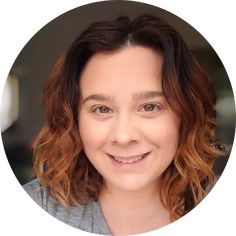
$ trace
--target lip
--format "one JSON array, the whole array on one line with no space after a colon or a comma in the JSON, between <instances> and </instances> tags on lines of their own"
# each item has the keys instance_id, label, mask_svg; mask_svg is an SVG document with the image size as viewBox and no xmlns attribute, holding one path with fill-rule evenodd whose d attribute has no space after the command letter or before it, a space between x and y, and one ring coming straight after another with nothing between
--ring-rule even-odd
<instances>
[{"instance_id":1,"label":"lip","mask_svg":"<svg viewBox=\"0 0 236 236\"><path fill-rule=\"evenodd\" d=\"M145 153L137 155L124 156L107 154L107 155L111 161L112 165L115 167L123 169L136 169L143 168L145 165L146 161L150 155L151 152L145 152Z\"/></svg>"}]
</instances>

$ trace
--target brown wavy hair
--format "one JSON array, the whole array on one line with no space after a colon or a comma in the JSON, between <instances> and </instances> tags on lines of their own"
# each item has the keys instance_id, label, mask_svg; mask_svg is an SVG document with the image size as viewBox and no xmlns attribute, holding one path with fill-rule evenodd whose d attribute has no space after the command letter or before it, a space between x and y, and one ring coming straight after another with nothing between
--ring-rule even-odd
<instances>
[{"instance_id":1,"label":"brown wavy hair","mask_svg":"<svg viewBox=\"0 0 236 236\"><path fill-rule=\"evenodd\" d=\"M162 87L164 95L171 108L179 118L181 122L179 138L179 145L173 161L162 175L161 189L160 196L163 204L169 210L172 220L176 220L194 208L205 196L214 184L215 178L213 171L213 165L216 158L222 153L214 147L216 126L213 107L214 103L211 86L207 76L189 50L178 32L165 22L155 16L143 15L131 21L128 17L120 17L114 21L98 22L93 24L76 39L66 53L60 58L46 84L43 93L43 102L47 120L44 126L35 141L33 146L34 168L36 176L49 191L52 197L65 206L78 205L83 205L92 200L97 200L101 188L103 184L103 178L88 160L83 150L79 135L78 114L80 95L80 75L88 60L96 53L121 49L131 45L138 45L151 48L163 55L162 82Z\"/></svg>"}]
</instances>

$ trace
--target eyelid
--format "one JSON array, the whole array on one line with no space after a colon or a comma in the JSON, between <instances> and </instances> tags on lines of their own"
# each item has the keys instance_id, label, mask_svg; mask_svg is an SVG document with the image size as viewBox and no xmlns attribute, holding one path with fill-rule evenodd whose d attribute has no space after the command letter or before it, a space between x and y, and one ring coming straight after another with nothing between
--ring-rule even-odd
<instances>
[{"instance_id":1,"label":"eyelid","mask_svg":"<svg viewBox=\"0 0 236 236\"><path fill-rule=\"evenodd\" d=\"M109 107L108 106L101 104L97 104L99 105L94 105L90 108L90 112L93 113L95 113L99 115L105 115L110 114L114 111ZM104 107L109 109L109 112L105 113L100 112L96 112L96 109L102 108L100 107Z\"/></svg>"},{"instance_id":2,"label":"eyelid","mask_svg":"<svg viewBox=\"0 0 236 236\"><path fill-rule=\"evenodd\" d=\"M158 110L159 111L163 109L164 108L162 104L161 103L149 102L150 103L146 103L139 107L138 111L149 113L151 113L158 112L156 110L152 111L141 111L144 107L148 105L152 105L156 107Z\"/></svg>"}]
</instances>

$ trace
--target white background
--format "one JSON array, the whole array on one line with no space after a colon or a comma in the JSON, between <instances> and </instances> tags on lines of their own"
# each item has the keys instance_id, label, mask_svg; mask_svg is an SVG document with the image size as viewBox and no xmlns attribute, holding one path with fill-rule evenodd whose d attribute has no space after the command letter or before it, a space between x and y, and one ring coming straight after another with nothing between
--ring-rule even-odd
<instances>
[{"instance_id":1,"label":"white background","mask_svg":"<svg viewBox=\"0 0 236 236\"><path fill-rule=\"evenodd\" d=\"M42 0L38 1L22 0L2 0L0 3L0 94L2 94L3 86L10 69L20 51L35 33L46 24L56 17L65 12L79 6L94 1L62 0ZM235 8L232 1L207 1L201 0L195 1L169 0L143 1L142 2L150 3L165 9L177 15L189 23L199 31L208 41L213 47L223 62L232 84L235 93L236 63L235 55L236 53L236 32L235 28L236 17ZM31 199L23 190L16 179L7 161L3 147L2 142L0 142L0 185L1 189L0 196L0 235L32 235L36 236L41 235L82 235L77 230L62 223L49 215L34 203ZM235 157L236 151L234 146L229 160L225 170L222 176L215 187L202 203L186 216L176 222L153 233L147 235L187 235L195 236L206 235L236 235L236 219L235 215L236 209L236 186L235 182L236 178L236 164ZM91 235L84 232L83 235Z\"/></svg>"}]
</instances>

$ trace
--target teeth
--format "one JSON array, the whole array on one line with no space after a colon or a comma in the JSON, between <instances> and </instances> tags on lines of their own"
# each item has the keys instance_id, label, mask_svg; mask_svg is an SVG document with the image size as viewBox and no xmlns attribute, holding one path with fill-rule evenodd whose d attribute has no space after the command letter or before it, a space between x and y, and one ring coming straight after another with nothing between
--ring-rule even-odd
<instances>
[{"instance_id":1,"label":"teeth","mask_svg":"<svg viewBox=\"0 0 236 236\"><path fill-rule=\"evenodd\" d=\"M140 156L136 156L132 158L128 159L121 159L120 157L112 156L115 160L125 164L130 164L138 161L142 159L143 159L144 156L142 155L138 155Z\"/></svg>"}]
</instances>

